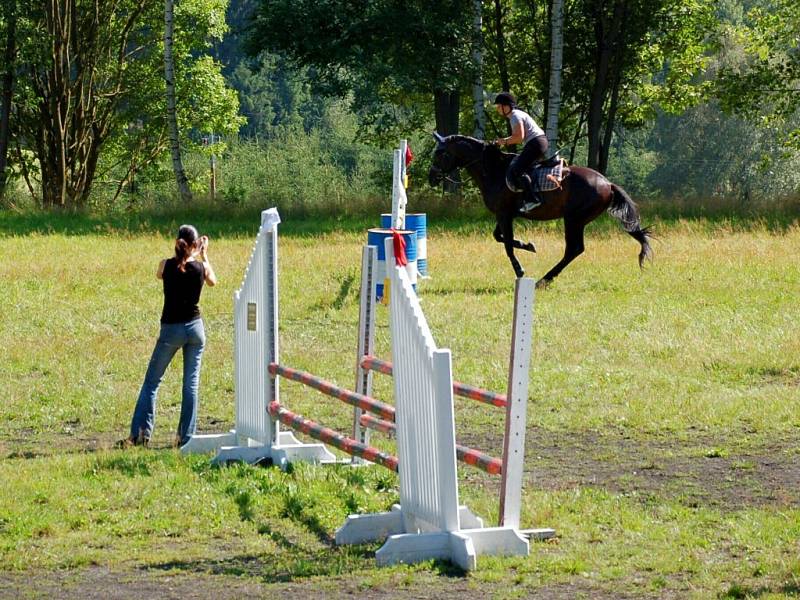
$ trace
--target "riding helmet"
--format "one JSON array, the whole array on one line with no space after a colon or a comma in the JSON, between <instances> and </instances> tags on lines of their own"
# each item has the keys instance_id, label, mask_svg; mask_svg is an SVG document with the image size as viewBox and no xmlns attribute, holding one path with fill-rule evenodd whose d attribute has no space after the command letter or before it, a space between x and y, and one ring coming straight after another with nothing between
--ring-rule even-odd
<instances>
[{"instance_id":1,"label":"riding helmet","mask_svg":"<svg viewBox=\"0 0 800 600\"><path fill-rule=\"evenodd\" d=\"M496 105L505 105L514 108L516 105L516 99L514 95L509 92L504 91L499 93L495 96L494 103Z\"/></svg>"}]
</instances>

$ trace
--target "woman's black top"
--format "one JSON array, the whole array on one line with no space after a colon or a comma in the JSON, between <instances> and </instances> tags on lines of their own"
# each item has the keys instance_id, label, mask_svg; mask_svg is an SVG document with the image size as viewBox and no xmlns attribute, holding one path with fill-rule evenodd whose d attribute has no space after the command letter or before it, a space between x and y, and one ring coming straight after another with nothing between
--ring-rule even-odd
<instances>
[{"instance_id":1,"label":"woman's black top","mask_svg":"<svg viewBox=\"0 0 800 600\"><path fill-rule=\"evenodd\" d=\"M187 262L183 272L178 269L178 261L174 257L166 260L163 272L163 280L164 302L161 319L162 324L186 323L200 317L199 301L205 277L204 265L200 262L196 261Z\"/></svg>"}]
</instances>

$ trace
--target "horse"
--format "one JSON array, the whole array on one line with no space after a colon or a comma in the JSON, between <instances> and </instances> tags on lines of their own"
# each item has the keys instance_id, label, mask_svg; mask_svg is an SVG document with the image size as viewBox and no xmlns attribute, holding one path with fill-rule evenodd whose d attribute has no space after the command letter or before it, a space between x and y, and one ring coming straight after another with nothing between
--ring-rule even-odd
<instances>
[{"instance_id":1,"label":"horse","mask_svg":"<svg viewBox=\"0 0 800 600\"><path fill-rule=\"evenodd\" d=\"M544 203L525 213L518 210L517 193L509 189L506 182L507 167L515 155L503 152L495 146L471 137L460 135L443 136L433 132L437 143L429 173L429 182L434 188L460 168L465 168L480 190L486 207L496 216L494 239L503 245L517 278L524 277L524 271L514 254L514 249L537 252L532 242L523 243L513 238L513 219L519 217L540 222L563 218L566 248L563 258L536 283L538 288L546 288L564 268L584 251L584 228L605 210L619 220L624 230L640 243L639 265L643 270L645 260L653 255L650 243L652 236L650 227L641 227L638 207L624 190L593 169L577 166L568 166L558 189L539 193L545 199Z\"/></svg>"}]
</instances>

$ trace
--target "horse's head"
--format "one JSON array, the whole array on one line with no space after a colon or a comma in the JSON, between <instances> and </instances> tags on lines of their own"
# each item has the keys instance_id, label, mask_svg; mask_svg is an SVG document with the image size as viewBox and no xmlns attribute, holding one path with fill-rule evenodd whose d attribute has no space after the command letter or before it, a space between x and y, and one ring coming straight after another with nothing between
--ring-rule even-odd
<instances>
[{"instance_id":1,"label":"horse's head","mask_svg":"<svg viewBox=\"0 0 800 600\"><path fill-rule=\"evenodd\" d=\"M434 187L438 185L447 177L460 166L457 157L450 149L453 145L452 136L445 137L441 136L437 131L432 134L437 143L434 152L429 174L429 184Z\"/></svg>"},{"instance_id":2,"label":"horse's head","mask_svg":"<svg viewBox=\"0 0 800 600\"><path fill-rule=\"evenodd\" d=\"M437 143L434 152L429 175L429 184L435 187L444 179L449 177L457 168L468 168L480 163L482 176L486 175L485 168L486 164L492 164L498 160L501 154L497 148L481 140L463 135L452 135L445 137L434 131L433 136ZM502 167L503 174L506 167Z\"/></svg>"}]
</instances>

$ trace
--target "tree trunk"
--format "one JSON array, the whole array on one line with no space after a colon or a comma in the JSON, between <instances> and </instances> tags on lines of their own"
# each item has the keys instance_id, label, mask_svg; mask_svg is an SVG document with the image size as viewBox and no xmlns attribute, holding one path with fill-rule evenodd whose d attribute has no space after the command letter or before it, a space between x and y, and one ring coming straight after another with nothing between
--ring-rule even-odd
<instances>
[{"instance_id":1,"label":"tree trunk","mask_svg":"<svg viewBox=\"0 0 800 600\"><path fill-rule=\"evenodd\" d=\"M436 130L443 136L458 134L459 126L460 95L459 91L442 90L435 90L434 94Z\"/></svg>"},{"instance_id":2,"label":"tree trunk","mask_svg":"<svg viewBox=\"0 0 800 600\"><path fill-rule=\"evenodd\" d=\"M8 0L5 4L4 16L7 28L7 38L4 56L5 73L3 73L2 90L0 98L0 199L4 194L7 180L8 150L10 135L10 118L13 89L16 49L16 0Z\"/></svg>"},{"instance_id":3,"label":"tree trunk","mask_svg":"<svg viewBox=\"0 0 800 600\"><path fill-rule=\"evenodd\" d=\"M170 142L173 168L179 192L184 202L191 202L192 197L188 182L182 162L179 132L177 120L174 61L173 57L174 11L174 0L165 0L165 20L164 53L167 109L167 120Z\"/></svg>"},{"instance_id":4,"label":"tree trunk","mask_svg":"<svg viewBox=\"0 0 800 600\"><path fill-rule=\"evenodd\" d=\"M595 68L595 79L593 83L588 110L588 147L587 166L601 172L601 151L604 135L604 124L603 113L606 101L615 82L611 76L611 61L621 30L624 8L622 0L617 0L613 6L613 15L609 21L603 13L603 3L598 1L595 16L595 35L598 52Z\"/></svg>"},{"instance_id":5,"label":"tree trunk","mask_svg":"<svg viewBox=\"0 0 800 600\"><path fill-rule=\"evenodd\" d=\"M437 132L444 136L459 133L460 91L435 90L434 95L435 120ZM449 181L445 180L444 185L445 191L452 192L457 192L460 188L460 181L458 178L458 173L454 172L451 176L454 181Z\"/></svg>"},{"instance_id":6,"label":"tree trunk","mask_svg":"<svg viewBox=\"0 0 800 600\"><path fill-rule=\"evenodd\" d=\"M563 0L553 0L552 5L550 78L548 95L546 133L551 153L558 149L558 130L559 114L561 103L561 81L563 58L563 25L564 17Z\"/></svg>"},{"instance_id":7,"label":"tree trunk","mask_svg":"<svg viewBox=\"0 0 800 600\"><path fill-rule=\"evenodd\" d=\"M473 28L475 38L473 49L473 66L475 70L475 79L473 85L473 99L474 121L473 136L478 139L485 139L486 118L484 110L484 91L482 77L483 64L482 43L482 0L473 0L474 13Z\"/></svg>"},{"instance_id":8,"label":"tree trunk","mask_svg":"<svg viewBox=\"0 0 800 600\"><path fill-rule=\"evenodd\" d=\"M503 91L510 91L510 81L507 63L505 53L505 44L503 22L503 13L501 0L495 0L494 4L495 10L495 30L497 49L497 53L498 67L500 76L501 84Z\"/></svg>"},{"instance_id":9,"label":"tree trunk","mask_svg":"<svg viewBox=\"0 0 800 600\"><path fill-rule=\"evenodd\" d=\"M608 160L612 139L616 115L618 109L619 99L620 75L618 71L614 78L610 103L607 113L603 141L600 150L598 169L601 173L606 173L608 168Z\"/></svg>"},{"instance_id":10,"label":"tree trunk","mask_svg":"<svg viewBox=\"0 0 800 600\"><path fill-rule=\"evenodd\" d=\"M596 63L595 76L591 91L587 117L588 131L588 145L587 166L594 169L598 169L599 161L599 151L602 123L602 114L606 91L606 84L609 59L610 59L608 50L604 48L601 42L598 46L600 48ZM602 33L598 36L598 41L603 40Z\"/></svg>"},{"instance_id":11,"label":"tree trunk","mask_svg":"<svg viewBox=\"0 0 800 600\"><path fill-rule=\"evenodd\" d=\"M38 108L39 117L43 125L36 140L41 172L43 203L45 207L66 206L71 202L68 196L67 163L67 150L70 145L68 119L76 114L70 107L73 101L72 79L80 76L77 72L73 74L71 64L73 22L76 17L74 0L60 1L51 0L45 4L47 28L51 38L49 47L51 66L37 82L40 86Z\"/></svg>"}]
</instances>

